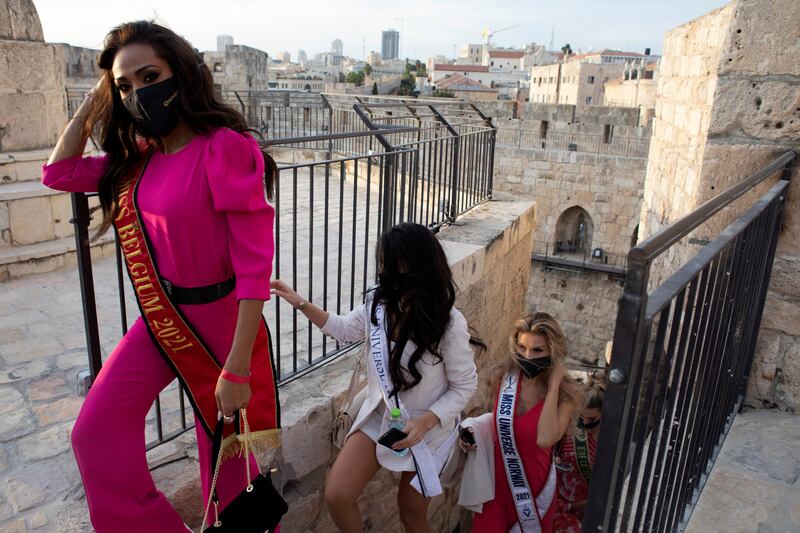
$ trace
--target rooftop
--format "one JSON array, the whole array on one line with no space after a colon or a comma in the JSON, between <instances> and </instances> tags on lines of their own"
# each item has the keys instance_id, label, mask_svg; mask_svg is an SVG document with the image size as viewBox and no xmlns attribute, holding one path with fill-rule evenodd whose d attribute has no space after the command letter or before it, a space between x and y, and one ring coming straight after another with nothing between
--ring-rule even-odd
<instances>
[{"instance_id":1,"label":"rooftop","mask_svg":"<svg viewBox=\"0 0 800 533\"><path fill-rule=\"evenodd\" d=\"M462 75L457 74L455 75L450 75L437 83L437 89L442 90L452 90L476 92L490 92L494 93L498 92L497 90L486 86L479 82L466 77Z\"/></svg>"},{"instance_id":2,"label":"rooftop","mask_svg":"<svg viewBox=\"0 0 800 533\"><path fill-rule=\"evenodd\" d=\"M525 52L521 51L497 50L489 51L489 57L498 58L513 58L517 59L525 56Z\"/></svg>"},{"instance_id":3,"label":"rooftop","mask_svg":"<svg viewBox=\"0 0 800 533\"><path fill-rule=\"evenodd\" d=\"M489 72L489 67L480 65L466 65L444 64L435 64L433 70L446 71L478 72Z\"/></svg>"}]
</instances>

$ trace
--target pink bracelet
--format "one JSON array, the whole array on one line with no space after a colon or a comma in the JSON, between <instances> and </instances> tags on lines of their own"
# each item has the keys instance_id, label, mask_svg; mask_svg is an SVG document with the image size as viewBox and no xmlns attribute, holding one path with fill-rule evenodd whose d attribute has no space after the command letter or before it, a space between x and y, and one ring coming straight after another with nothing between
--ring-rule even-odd
<instances>
[{"instance_id":1,"label":"pink bracelet","mask_svg":"<svg viewBox=\"0 0 800 533\"><path fill-rule=\"evenodd\" d=\"M245 384L250 382L250 375L244 376L238 375L230 372L223 368L220 375L221 378L230 382L237 384Z\"/></svg>"}]
</instances>

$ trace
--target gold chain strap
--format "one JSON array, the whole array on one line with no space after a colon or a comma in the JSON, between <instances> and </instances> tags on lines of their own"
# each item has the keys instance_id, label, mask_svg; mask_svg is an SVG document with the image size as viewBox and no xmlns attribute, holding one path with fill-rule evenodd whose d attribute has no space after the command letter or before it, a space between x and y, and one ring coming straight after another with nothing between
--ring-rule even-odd
<instances>
[{"instance_id":1,"label":"gold chain strap","mask_svg":"<svg viewBox=\"0 0 800 533\"><path fill-rule=\"evenodd\" d=\"M214 471L207 504L205 510L201 527L201 532L205 527L212 502L213 503L215 519L213 526L219 528L222 524L219 519L218 503L213 499L215 492L217 482L223 454L223 446L220 446ZM246 409L242 408L240 414L244 428L244 443L242 453L245 459L246 478L247 484L246 491L251 493L254 489L251 479L249 459L253 451L252 438L249 425L246 414ZM257 461L257 468L260 475L262 473L260 466Z\"/></svg>"}]
</instances>

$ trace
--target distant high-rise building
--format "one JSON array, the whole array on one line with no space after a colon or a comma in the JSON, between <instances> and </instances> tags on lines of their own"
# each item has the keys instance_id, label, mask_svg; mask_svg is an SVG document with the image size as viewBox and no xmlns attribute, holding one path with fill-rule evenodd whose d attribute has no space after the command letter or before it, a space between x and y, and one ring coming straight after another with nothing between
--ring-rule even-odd
<instances>
[{"instance_id":1,"label":"distant high-rise building","mask_svg":"<svg viewBox=\"0 0 800 533\"><path fill-rule=\"evenodd\" d=\"M305 66L308 62L308 57L306 51L302 49L301 48L298 52L298 62L301 66Z\"/></svg>"},{"instance_id":2,"label":"distant high-rise building","mask_svg":"<svg viewBox=\"0 0 800 533\"><path fill-rule=\"evenodd\" d=\"M222 34L217 36L217 52L225 52L226 46L229 45L233 45L234 41L233 37L229 35Z\"/></svg>"},{"instance_id":3,"label":"distant high-rise building","mask_svg":"<svg viewBox=\"0 0 800 533\"><path fill-rule=\"evenodd\" d=\"M342 40L337 38L332 41L331 48L331 52L335 55L343 55L343 44Z\"/></svg>"},{"instance_id":4,"label":"distant high-rise building","mask_svg":"<svg viewBox=\"0 0 800 533\"><path fill-rule=\"evenodd\" d=\"M399 32L393 29L390 29L382 32L382 44L381 55L384 60L397 59L399 54L399 44L400 36Z\"/></svg>"},{"instance_id":5,"label":"distant high-rise building","mask_svg":"<svg viewBox=\"0 0 800 533\"><path fill-rule=\"evenodd\" d=\"M282 63L286 64L290 63L290 53L287 51L283 51L278 54L278 59L280 59Z\"/></svg>"}]
</instances>

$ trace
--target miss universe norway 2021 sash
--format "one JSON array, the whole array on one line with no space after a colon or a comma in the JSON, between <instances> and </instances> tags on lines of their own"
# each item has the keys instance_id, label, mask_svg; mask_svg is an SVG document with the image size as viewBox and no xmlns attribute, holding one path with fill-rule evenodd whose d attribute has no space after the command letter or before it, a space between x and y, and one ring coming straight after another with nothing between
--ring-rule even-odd
<instances>
[{"instance_id":1,"label":"miss universe norway 2021 sash","mask_svg":"<svg viewBox=\"0 0 800 533\"><path fill-rule=\"evenodd\" d=\"M181 383L199 421L209 438L213 437L218 411L215 396L215 389L222 367L164 288L137 204L138 187L153 152L148 151L118 195L119 212L114 222L122 252L142 316L152 340ZM279 409L271 353L271 340L266 325L262 319L254 344L251 362L251 397L247 410L252 439L257 448L268 448L279 444ZM243 434L244 428L240 419L238 428L233 424L226 426L223 443L226 457L238 452L240 448L238 436Z\"/></svg>"},{"instance_id":2,"label":"miss universe norway 2021 sash","mask_svg":"<svg viewBox=\"0 0 800 533\"><path fill-rule=\"evenodd\" d=\"M435 497L443 492L439 476L449 456L457 437L458 419L451 433L446 440L435 451L428 446L424 439L410 449L414 462L417 475L412 480L411 485L421 494L425 497ZM391 401L390 394L393 388L391 377L388 372L388 359L389 347L386 333L385 314L384 305L378 304L375 312L377 324L370 324L370 359L377 377L385 403L389 408L393 407L393 403L400 409L404 420L409 420L409 414L402 402L399 395L394 396L395 402ZM366 305L369 310L372 304L371 298L368 297Z\"/></svg>"},{"instance_id":3,"label":"miss universe norway 2021 sash","mask_svg":"<svg viewBox=\"0 0 800 533\"><path fill-rule=\"evenodd\" d=\"M504 377L499 393L496 411L496 429L502 457L508 482L516 508L519 522L510 530L513 532L538 533L542 531L541 520L546 514L552 504L555 494L557 478L555 465L552 460L547 481L539 495L534 499L525 472L521 457L517 450L513 424L518 394L518 386L520 375L520 371L511 371Z\"/></svg>"}]
</instances>

